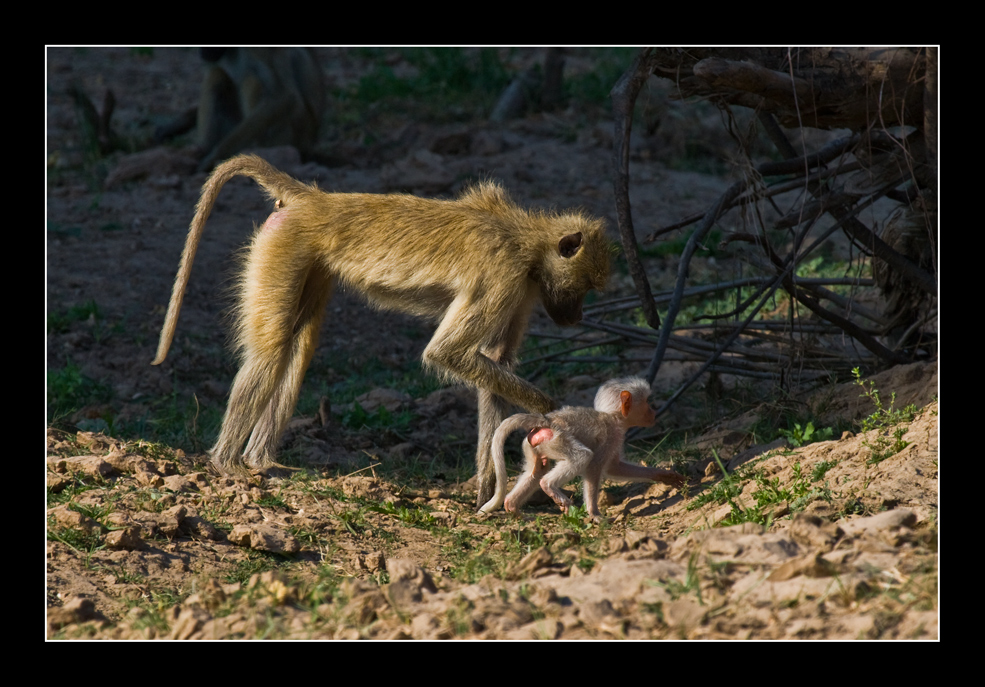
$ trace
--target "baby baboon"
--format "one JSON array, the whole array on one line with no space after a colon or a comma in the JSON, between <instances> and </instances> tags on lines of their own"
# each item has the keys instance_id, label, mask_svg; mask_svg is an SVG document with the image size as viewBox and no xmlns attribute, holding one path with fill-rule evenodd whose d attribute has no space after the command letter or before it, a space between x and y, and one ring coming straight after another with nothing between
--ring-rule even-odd
<instances>
[{"instance_id":1,"label":"baby baboon","mask_svg":"<svg viewBox=\"0 0 985 687\"><path fill-rule=\"evenodd\" d=\"M277 208L254 235L239 283L235 340L243 363L234 381L219 437L212 451L212 462L223 472L242 471L245 465L260 467L272 465L277 441L294 409L302 380L313 354L326 305L336 282L362 292L373 305L433 319L440 324L422 356L425 366L476 387L479 393L478 504L492 496L493 468L489 455L492 436L511 404L542 414L556 407L552 399L511 371L533 307L539 299L554 322L568 326L581 320L583 298L589 290L602 288L608 278L610 250L602 222L578 212L550 213L520 209L497 184L484 181L453 200L435 200L406 195L326 193L282 173L257 156L243 155L219 164L205 184L190 227L154 364L163 362L174 335L177 317L202 231L220 189L232 177L245 174L259 183Z\"/></svg>"},{"instance_id":2,"label":"baby baboon","mask_svg":"<svg viewBox=\"0 0 985 687\"><path fill-rule=\"evenodd\" d=\"M496 491L492 499L479 509L487 513L504 504L507 511L515 512L527 501L539 485L565 513L572 503L561 488L578 474L584 481L584 500L589 516L596 520L601 518L598 503L600 484L604 477L624 481L657 481L681 487L685 479L676 472L627 463L623 459L623 440L627 429L634 426L645 427L654 425L655 415L647 400L650 392L649 384L643 378L632 377L611 380L602 385L597 393L593 408L567 406L546 415L518 414L507 418L499 427L493 437L492 454L496 475ZM529 432L522 445L525 458L524 471L513 490L504 498L507 480L503 445L508 435L519 428ZM558 461L553 469L547 470L548 460Z\"/></svg>"},{"instance_id":3,"label":"baby baboon","mask_svg":"<svg viewBox=\"0 0 985 687\"><path fill-rule=\"evenodd\" d=\"M320 69L311 50L307 48L207 47L200 50L202 58L209 64L202 83L198 106L157 131L158 140L184 132L197 124L197 144L203 156L199 166L200 171L210 170L219 161L227 158L249 146L293 145L306 157L315 143L324 105L324 87Z\"/></svg>"}]
</instances>

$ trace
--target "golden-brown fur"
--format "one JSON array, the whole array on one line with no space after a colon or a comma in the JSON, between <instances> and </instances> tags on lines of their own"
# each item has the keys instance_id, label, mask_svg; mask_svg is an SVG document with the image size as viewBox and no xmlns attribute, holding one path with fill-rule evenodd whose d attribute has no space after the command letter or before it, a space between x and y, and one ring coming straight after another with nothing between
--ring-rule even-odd
<instances>
[{"instance_id":1,"label":"golden-brown fur","mask_svg":"<svg viewBox=\"0 0 985 687\"><path fill-rule=\"evenodd\" d=\"M602 222L579 213L549 213L524 210L515 205L498 185L485 181L452 200L433 200L404 195L326 193L280 172L258 157L244 154L220 164L204 185L189 232L154 364L162 362L172 341L191 266L207 218L222 186L236 174L256 179L277 208L254 235L239 283L235 339L243 364L235 379L218 441L212 451L212 462L224 472L243 470L242 444L246 443L245 463L256 468L273 464L276 443L296 403L299 388L315 346L325 307L336 281L364 293L372 304L433 319L440 324L422 356L426 367L479 388L479 504L492 494L492 466L489 454L493 433L513 403L534 412L547 412L555 406L548 396L510 371L532 308L539 299L558 324L571 324L580 320L582 300L589 289L601 289L608 276L610 251Z\"/></svg>"}]
</instances>

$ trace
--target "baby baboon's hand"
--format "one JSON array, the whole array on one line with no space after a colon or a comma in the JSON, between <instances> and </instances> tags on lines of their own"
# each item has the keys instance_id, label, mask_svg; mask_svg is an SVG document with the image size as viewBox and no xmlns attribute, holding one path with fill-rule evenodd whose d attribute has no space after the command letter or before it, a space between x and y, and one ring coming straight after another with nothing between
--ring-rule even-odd
<instances>
[{"instance_id":1,"label":"baby baboon's hand","mask_svg":"<svg viewBox=\"0 0 985 687\"><path fill-rule=\"evenodd\" d=\"M659 481L679 489L685 485L686 481L685 477L673 471L665 470L660 470Z\"/></svg>"}]
</instances>

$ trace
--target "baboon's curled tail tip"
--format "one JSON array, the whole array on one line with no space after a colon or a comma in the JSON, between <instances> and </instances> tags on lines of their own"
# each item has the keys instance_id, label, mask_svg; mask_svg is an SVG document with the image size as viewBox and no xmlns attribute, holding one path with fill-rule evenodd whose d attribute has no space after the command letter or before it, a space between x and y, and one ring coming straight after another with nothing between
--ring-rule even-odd
<instances>
[{"instance_id":1,"label":"baboon's curled tail tip","mask_svg":"<svg viewBox=\"0 0 985 687\"><path fill-rule=\"evenodd\" d=\"M160 365L165 359L172 343L173 335L173 331L169 333L167 324L166 324L160 340L158 348L155 357L151 362L152 366Z\"/></svg>"},{"instance_id":2,"label":"baboon's curled tail tip","mask_svg":"<svg viewBox=\"0 0 985 687\"><path fill-rule=\"evenodd\" d=\"M167 347L159 347L155 357L150 363L153 367L159 365L165 360L167 353Z\"/></svg>"}]
</instances>

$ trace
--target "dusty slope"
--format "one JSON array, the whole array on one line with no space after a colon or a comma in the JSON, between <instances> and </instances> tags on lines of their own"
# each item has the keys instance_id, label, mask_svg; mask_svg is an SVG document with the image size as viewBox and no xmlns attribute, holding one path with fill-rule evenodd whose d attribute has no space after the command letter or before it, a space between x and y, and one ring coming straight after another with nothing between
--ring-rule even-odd
<instances>
[{"instance_id":1,"label":"dusty slope","mask_svg":"<svg viewBox=\"0 0 985 687\"><path fill-rule=\"evenodd\" d=\"M72 505L49 509L48 581L50 629L55 637L92 637L493 638L937 638L937 525L938 403L934 400L902 425L903 450L891 449L888 428L790 450L748 451L729 460L734 493L693 508L727 480L717 473L692 478L688 498L657 485L610 486L605 501L611 524L594 526L560 516L547 507L531 508L522 520L504 514L476 516L469 487L436 483L418 492L363 474L334 479L306 471L289 480L216 478L182 455L149 457L147 448L92 435L49 439L49 483L54 491L73 491ZM936 388L936 369L920 365L876 378L885 387L909 377L909 390L921 402ZM720 527L739 510L754 522ZM854 384L841 392L858 395Z\"/></svg>"}]
</instances>

